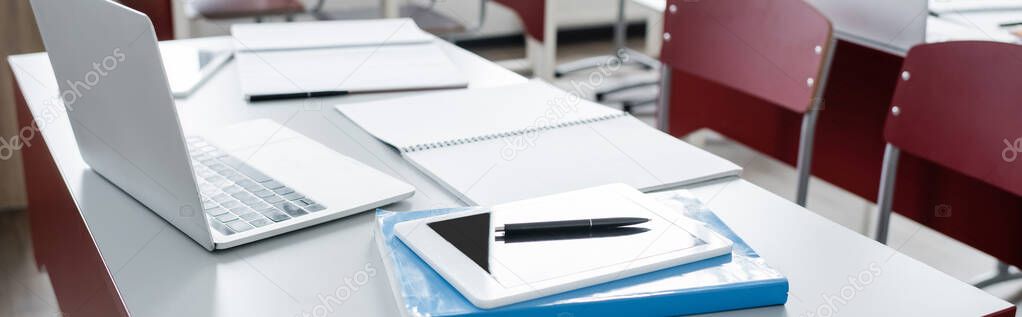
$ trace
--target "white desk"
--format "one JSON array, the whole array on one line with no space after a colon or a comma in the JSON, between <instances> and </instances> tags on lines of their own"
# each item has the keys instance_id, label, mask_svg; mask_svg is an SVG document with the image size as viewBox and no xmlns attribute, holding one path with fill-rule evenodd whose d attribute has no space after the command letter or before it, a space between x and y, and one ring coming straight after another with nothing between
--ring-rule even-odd
<instances>
[{"instance_id":1,"label":"white desk","mask_svg":"<svg viewBox=\"0 0 1022 317\"><path fill-rule=\"evenodd\" d=\"M333 293L367 265L377 270L384 269L371 242L372 214L366 213L221 252L208 252L86 167L80 156L63 107L52 105L58 89L45 54L14 55L9 61L32 116L47 123L41 133L79 213L96 246L128 313L135 316L294 316L329 307L335 316L392 316L398 314L386 278L379 271L341 303L324 303L319 296ZM727 316L803 316L826 305L825 297L840 296L849 284L848 278L869 269L874 262L882 273L835 307L843 316L875 316L888 315L945 316L1014 315L1014 306L838 225L741 179L730 179L693 188L694 192L757 251L790 279L791 293L787 305L720 313ZM332 109L329 105L394 96L372 95L253 104L244 103L240 94L233 62L187 99L177 103L187 132L254 118L271 118L338 151L415 185L418 191L412 199L387 207L398 211L459 205L453 196L400 158L397 152L372 137ZM453 59L469 76L472 88L523 82L523 78L452 45L443 46ZM223 45L225 38L186 40L200 45ZM57 116L43 116L52 110Z\"/></svg>"}]
</instances>

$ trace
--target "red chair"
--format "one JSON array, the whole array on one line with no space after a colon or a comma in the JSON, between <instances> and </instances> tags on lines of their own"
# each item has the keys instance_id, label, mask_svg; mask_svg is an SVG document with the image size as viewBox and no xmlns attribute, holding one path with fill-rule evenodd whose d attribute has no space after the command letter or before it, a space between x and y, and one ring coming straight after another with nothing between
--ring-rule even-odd
<instances>
[{"instance_id":1,"label":"red chair","mask_svg":"<svg viewBox=\"0 0 1022 317\"><path fill-rule=\"evenodd\" d=\"M521 21L526 41L526 64L532 68L533 76L552 81L554 77L554 69L556 54L557 33L552 10L547 9L554 2L543 0L493 0L493 2L509 9L515 13ZM516 61L512 62L506 61L499 61L500 64L521 64Z\"/></svg>"},{"instance_id":2,"label":"red chair","mask_svg":"<svg viewBox=\"0 0 1022 317\"><path fill-rule=\"evenodd\" d=\"M878 197L880 213L876 240L886 244L895 190L895 183L901 151L1017 196L1022 196L1022 92L1022 77L1022 46L992 42L973 42L969 41L922 45L912 48L906 57L885 124L884 136L887 141ZM998 217L998 213L1017 214L1022 210L1005 206L1006 210L970 209L968 202L956 202L957 221L967 221L980 225L982 217ZM998 266L998 274L976 285L980 287L1022 276L1009 273L1008 264L1002 261ZM993 232L978 230L981 234L994 239L1009 238L1018 239L1017 233L998 236ZM953 206L947 205L943 211L950 213ZM937 213L943 212L938 205Z\"/></svg>"},{"instance_id":3,"label":"red chair","mask_svg":"<svg viewBox=\"0 0 1022 317\"><path fill-rule=\"evenodd\" d=\"M305 9L304 4L299 0L193 0L188 2L197 15L210 20L214 20L244 18L255 18L256 22L261 22L264 16L285 16L287 21L292 21L294 15L304 13Z\"/></svg>"},{"instance_id":4,"label":"red chair","mask_svg":"<svg viewBox=\"0 0 1022 317\"><path fill-rule=\"evenodd\" d=\"M670 78L673 71L683 72L703 78L770 102L803 116L797 164L798 178L796 203L805 206L810 175L814 130L835 46L831 23L811 5L802 0L774 0L768 1L722 0L704 1L670 0L664 18L664 40L660 57L664 65L658 119L660 128L666 130L671 97ZM754 119L756 113L748 113Z\"/></svg>"}]
</instances>

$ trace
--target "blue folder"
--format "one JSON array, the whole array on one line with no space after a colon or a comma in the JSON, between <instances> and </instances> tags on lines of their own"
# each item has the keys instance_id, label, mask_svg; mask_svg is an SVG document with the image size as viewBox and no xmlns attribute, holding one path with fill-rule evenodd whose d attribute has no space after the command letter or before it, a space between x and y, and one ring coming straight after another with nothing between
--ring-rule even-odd
<instances>
[{"instance_id":1,"label":"blue folder","mask_svg":"<svg viewBox=\"0 0 1022 317\"><path fill-rule=\"evenodd\" d=\"M480 207L459 208L406 212L377 211L375 239L400 310L406 316L515 316L532 315L580 317L587 316L670 316L705 313L782 304L787 300L788 282L785 277L773 269L711 212L685 191L677 191L672 196L664 198L663 202L689 217L705 223L734 242L732 254L567 292L493 309L481 309L474 306L427 264L397 238L393 231L394 225L404 221L470 210Z\"/></svg>"}]
</instances>

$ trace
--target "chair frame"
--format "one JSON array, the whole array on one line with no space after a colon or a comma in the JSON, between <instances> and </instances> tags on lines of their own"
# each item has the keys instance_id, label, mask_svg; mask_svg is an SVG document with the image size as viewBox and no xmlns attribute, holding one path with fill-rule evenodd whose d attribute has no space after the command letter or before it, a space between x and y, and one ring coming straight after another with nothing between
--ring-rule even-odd
<instances>
[{"instance_id":1,"label":"chair frame","mask_svg":"<svg viewBox=\"0 0 1022 317\"><path fill-rule=\"evenodd\" d=\"M820 54L824 54L819 75L814 81L814 88L810 107L803 115L802 119L796 168L797 178L796 197L795 202L799 205L805 207L807 203L809 182L811 178L811 168L816 126L821 108L838 40L832 30L829 42L821 46ZM660 78L660 92L658 97L656 114L657 122L657 128L665 132L669 132L669 110L671 94L670 90L671 84L671 67L665 64L661 69ZM669 8L665 14L672 14L676 11ZM669 38L670 34L665 31L665 39Z\"/></svg>"},{"instance_id":2,"label":"chair frame","mask_svg":"<svg viewBox=\"0 0 1022 317\"><path fill-rule=\"evenodd\" d=\"M894 192L896 187L896 181L901 151L899 147L887 141L885 148L877 199L878 212L875 236L875 240L887 245L890 229L890 221L893 211ZM1012 272L1010 264L999 260L993 273L972 284L978 288L982 288L1003 282L1022 278L1022 272ZM901 110L897 105L893 105L890 110L892 116L898 116ZM899 80L904 81L909 80L906 71Z\"/></svg>"}]
</instances>

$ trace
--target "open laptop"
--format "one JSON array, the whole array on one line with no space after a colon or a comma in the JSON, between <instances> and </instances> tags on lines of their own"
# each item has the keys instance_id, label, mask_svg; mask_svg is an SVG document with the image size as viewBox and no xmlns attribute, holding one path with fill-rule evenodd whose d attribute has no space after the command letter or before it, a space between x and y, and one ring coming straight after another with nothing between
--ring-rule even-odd
<instances>
[{"instance_id":1,"label":"open laptop","mask_svg":"<svg viewBox=\"0 0 1022 317\"><path fill-rule=\"evenodd\" d=\"M228 248L367 210L410 197L415 190L411 186L330 149L270 120L244 122L212 134L187 138L183 135L152 24L147 16L109 0L32 0L31 4L60 89L81 154L90 167L165 219L208 250Z\"/></svg>"}]
</instances>

